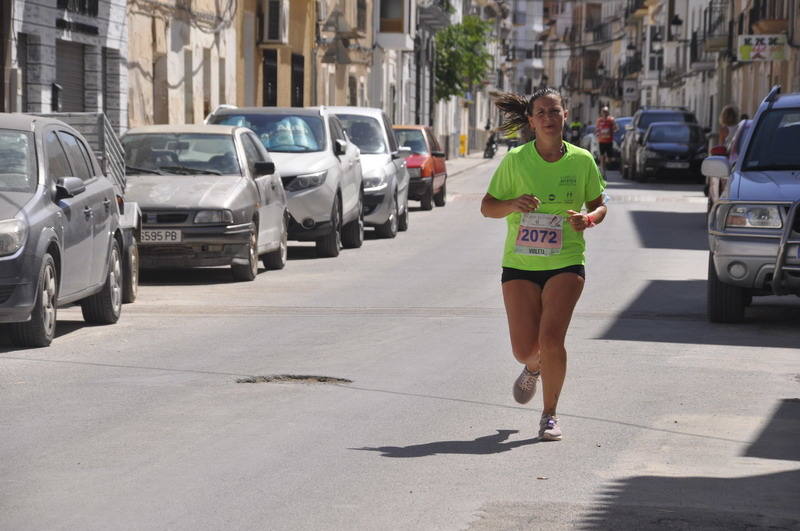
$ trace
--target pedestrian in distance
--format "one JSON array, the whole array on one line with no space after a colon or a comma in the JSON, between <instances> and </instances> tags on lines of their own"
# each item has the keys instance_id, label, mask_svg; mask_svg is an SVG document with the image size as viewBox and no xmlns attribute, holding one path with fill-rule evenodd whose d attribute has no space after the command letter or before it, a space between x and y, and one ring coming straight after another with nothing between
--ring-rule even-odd
<instances>
[{"instance_id":1,"label":"pedestrian in distance","mask_svg":"<svg viewBox=\"0 0 800 531\"><path fill-rule=\"evenodd\" d=\"M615 120L611 115L607 106L603 106L595 125L595 134L598 140L600 156L601 172L605 177L606 166L610 158L613 154L613 135L617 128Z\"/></svg>"},{"instance_id":2,"label":"pedestrian in distance","mask_svg":"<svg viewBox=\"0 0 800 531\"><path fill-rule=\"evenodd\" d=\"M737 121L738 111L733 105L727 105L720 111L719 122L720 127L719 132L719 145L725 146L734 135L738 126L738 119Z\"/></svg>"},{"instance_id":3,"label":"pedestrian in distance","mask_svg":"<svg viewBox=\"0 0 800 531\"><path fill-rule=\"evenodd\" d=\"M562 134L567 114L559 92L552 88L541 88L528 99L512 94L502 94L495 103L507 116L506 129L529 126L536 139L507 152L496 170L481 204L481 213L487 218L506 218L507 230L503 253L501 283L513 355L524 366L513 386L513 396L518 403L526 404L534 397L540 376L542 381L543 410L539 424L539 437L544 440L561 440L562 434L557 415L557 406L566 375L567 354L564 344L573 311L582 291L585 279L584 231L603 221L607 211L603 197L605 183L592 156L588 151L563 141ZM580 212L585 204L588 212Z\"/></svg>"}]
</instances>

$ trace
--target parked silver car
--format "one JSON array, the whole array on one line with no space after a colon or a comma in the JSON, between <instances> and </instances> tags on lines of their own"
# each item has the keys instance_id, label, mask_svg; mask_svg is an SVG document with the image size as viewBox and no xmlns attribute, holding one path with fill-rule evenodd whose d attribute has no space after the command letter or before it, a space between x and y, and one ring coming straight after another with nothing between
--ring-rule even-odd
<instances>
[{"instance_id":1,"label":"parked silver car","mask_svg":"<svg viewBox=\"0 0 800 531\"><path fill-rule=\"evenodd\" d=\"M406 165L406 160L412 153L410 148L398 146L392 123L381 109L360 107L329 107L330 111L336 114L353 142L358 146L361 152L361 162L364 179L364 192L365 224L374 227L379 236L387 238L394 238L398 232L407 230L409 222L408 199L410 177Z\"/></svg>"},{"instance_id":2,"label":"parked silver car","mask_svg":"<svg viewBox=\"0 0 800 531\"><path fill-rule=\"evenodd\" d=\"M776 86L760 105L749 132L745 136L738 157L731 168L727 156L710 156L702 162L702 173L710 178L729 179L729 183L711 209L708 219L710 254L709 258L707 302L708 318L713 322L737 322L744 318L745 308L756 295L800 294L800 157L800 93L780 95Z\"/></svg>"},{"instance_id":3,"label":"parked silver car","mask_svg":"<svg viewBox=\"0 0 800 531\"><path fill-rule=\"evenodd\" d=\"M0 323L10 323L6 328L14 345L26 347L42 347L50 344L55 334L57 308L72 303L80 304L86 322L108 324L115 323L120 316L122 304L122 241L115 190L110 180L105 177L85 139L74 129L57 120L16 114L0 114Z\"/></svg>"},{"instance_id":4,"label":"parked silver car","mask_svg":"<svg viewBox=\"0 0 800 531\"><path fill-rule=\"evenodd\" d=\"M289 221L289 239L315 242L317 255L323 257L337 257L341 247L356 248L362 246L364 229L361 159L357 146L349 141L338 119L326 108L279 108L275 107L241 108L226 106L218 109L208 117L207 123L242 126L251 129L269 151L281 174L288 197Z\"/></svg>"},{"instance_id":5,"label":"parked silver car","mask_svg":"<svg viewBox=\"0 0 800 531\"><path fill-rule=\"evenodd\" d=\"M269 154L251 130L242 127L195 125L161 125L131 129L121 138L125 151L128 186L127 197L139 203L143 217L140 239L141 268L222 266L230 264L235 280L249 281L257 277L259 256L267 269L282 269L286 263L288 224L286 193Z\"/></svg>"}]
</instances>

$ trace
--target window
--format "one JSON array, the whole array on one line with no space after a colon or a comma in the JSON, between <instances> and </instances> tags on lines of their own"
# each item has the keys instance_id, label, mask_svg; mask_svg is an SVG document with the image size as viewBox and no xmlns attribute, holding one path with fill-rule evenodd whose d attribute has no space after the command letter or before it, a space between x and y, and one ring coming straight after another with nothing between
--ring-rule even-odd
<instances>
[{"instance_id":1,"label":"window","mask_svg":"<svg viewBox=\"0 0 800 531\"><path fill-rule=\"evenodd\" d=\"M72 176L68 161L61 144L58 139L55 132L51 131L47 135L45 139L45 150L47 161L47 168L48 176L55 181L57 179L68 176Z\"/></svg>"},{"instance_id":2,"label":"window","mask_svg":"<svg viewBox=\"0 0 800 531\"><path fill-rule=\"evenodd\" d=\"M8 130L0 130L0 192L33 192L37 184L37 173L33 147L33 137L31 133Z\"/></svg>"},{"instance_id":3,"label":"window","mask_svg":"<svg viewBox=\"0 0 800 531\"><path fill-rule=\"evenodd\" d=\"M61 141L67 156L67 158L72 169L72 176L78 177L87 182L93 176L85 156L81 151L80 142L76 137L71 134L63 132L58 132L58 136Z\"/></svg>"},{"instance_id":4,"label":"window","mask_svg":"<svg viewBox=\"0 0 800 531\"><path fill-rule=\"evenodd\" d=\"M193 53L190 48L186 48L184 52L184 75L183 79L184 87L184 117L185 123L190 124L194 123L194 104L193 81Z\"/></svg>"},{"instance_id":5,"label":"window","mask_svg":"<svg viewBox=\"0 0 800 531\"><path fill-rule=\"evenodd\" d=\"M256 144L256 141L252 135L248 134L243 134L241 137L243 147L251 175L254 174L255 162L261 161L265 160L261 153Z\"/></svg>"},{"instance_id":6,"label":"window","mask_svg":"<svg viewBox=\"0 0 800 531\"><path fill-rule=\"evenodd\" d=\"M277 106L277 83L278 65L277 50L271 49L263 50L262 60L263 80L262 102L264 106Z\"/></svg>"},{"instance_id":7,"label":"window","mask_svg":"<svg viewBox=\"0 0 800 531\"><path fill-rule=\"evenodd\" d=\"M325 148L326 140L323 121L317 116L285 114L270 114L255 113L251 114L232 114L216 115L212 121L216 124L241 126L251 129L256 135L267 150L275 152L314 152L321 151Z\"/></svg>"},{"instance_id":8,"label":"window","mask_svg":"<svg viewBox=\"0 0 800 531\"><path fill-rule=\"evenodd\" d=\"M380 0L380 32L391 33L402 33L404 29L403 21L404 9L403 2L396 0Z\"/></svg>"},{"instance_id":9,"label":"window","mask_svg":"<svg viewBox=\"0 0 800 531\"><path fill-rule=\"evenodd\" d=\"M304 101L304 56L299 54L292 54L291 87L291 106L296 107L303 107Z\"/></svg>"},{"instance_id":10,"label":"window","mask_svg":"<svg viewBox=\"0 0 800 531\"><path fill-rule=\"evenodd\" d=\"M387 147L384 141L384 135L381 129L381 125L377 119L368 116L349 114L338 114L337 116L342 123L350 138L360 149L363 154L379 154L387 152Z\"/></svg>"},{"instance_id":11,"label":"window","mask_svg":"<svg viewBox=\"0 0 800 531\"><path fill-rule=\"evenodd\" d=\"M364 33L366 32L367 10L367 4L366 0L357 0L357 27L358 31Z\"/></svg>"}]
</instances>

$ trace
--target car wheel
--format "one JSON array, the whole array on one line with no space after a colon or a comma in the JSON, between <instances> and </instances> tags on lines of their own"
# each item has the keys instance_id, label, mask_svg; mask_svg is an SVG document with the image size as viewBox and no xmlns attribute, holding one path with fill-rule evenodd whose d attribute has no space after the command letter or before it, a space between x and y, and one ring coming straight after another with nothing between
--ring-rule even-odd
<instances>
[{"instance_id":1,"label":"car wheel","mask_svg":"<svg viewBox=\"0 0 800 531\"><path fill-rule=\"evenodd\" d=\"M392 238L396 237L398 229L398 205L396 193L392 195L392 203L390 206L390 212L389 217L385 223L376 227L376 232L379 237L384 238Z\"/></svg>"},{"instance_id":2,"label":"car wheel","mask_svg":"<svg viewBox=\"0 0 800 531\"><path fill-rule=\"evenodd\" d=\"M316 239L316 252L318 257L338 257L342 245L341 234L341 222L342 216L339 195L335 197L331 213L331 221L332 231L328 234L320 238Z\"/></svg>"},{"instance_id":3,"label":"car wheel","mask_svg":"<svg viewBox=\"0 0 800 531\"><path fill-rule=\"evenodd\" d=\"M279 270L284 268L287 262L288 254L288 214L284 213L282 217L282 228L281 237L278 249L275 250L266 254L262 258L263 266L268 270Z\"/></svg>"},{"instance_id":4,"label":"car wheel","mask_svg":"<svg viewBox=\"0 0 800 531\"><path fill-rule=\"evenodd\" d=\"M138 295L139 275L139 261L138 244L134 239L128 249L128 255L124 265L124 270L122 300L123 303L134 303Z\"/></svg>"},{"instance_id":5,"label":"car wheel","mask_svg":"<svg viewBox=\"0 0 800 531\"><path fill-rule=\"evenodd\" d=\"M745 289L720 282L713 263L713 257L709 253L707 292L707 317L710 322L721 323L737 323L743 321L746 303Z\"/></svg>"},{"instance_id":6,"label":"car wheel","mask_svg":"<svg viewBox=\"0 0 800 531\"><path fill-rule=\"evenodd\" d=\"M437 207L444 207L446 204L446 188L447 180L445 176L445 180L439 192L435 194L433 198L434 202Z\"/></svg>"},{"instance_id":7,"label":"car wheel","mask_svg":"<svg viewBox=\"0 0 800 531\"><path fill-rule=\"evenodd\" d=\"M433 209L433 183L431 182L430 186L426 189L421 199L421 206L422 210L429 211Z\"/></svg>"},{"instance_id":8,"label":"car wheel","mask_svg":"<svg viewBox=\"0 0 800 531\"><path fill-rule=\"evenodd\" d=\"M408 230L409 226L409 215L408 201L406 198L405 207L403 213L399 216L398 221L398 230L403 232Z\"/></svg>"},{"instance_id":9,"label":"car wheel","mask_svg":"<svg viewBox=\"0 0 800 531\"><path fill-rule=\"evenodd\" d=\"M342 245L346 248L358 248L362 246L364 238L363 200L363 197L359 197L358 210L358 217L344 226L342 232Z\"/></svg>"},{"instance_id":10,"label":"car wheel","mask_svg":"<svg viewBox=\"0 0 800 531\"><path fill-rule=\"evenodd\" d=\"M256 225L250 233L250 240L247 249L247 264L231 264L231 273L233 273L233 279L242 282L249 282L255 279L258 274L258 226Z\"/></svg>"},{"instance_id":11,"label":"car wheel","mask_svg":"<svg viewBox=\"0 0 800 531\"><path fill-rule=\"evenodd\" d=\"M54 336L56 327L58 283L54 260L50 254L44 254L37 287L36 301L29 321L9 324L9 331L12 344L19 347L34 348L49 346Z\"/></svg>"},{"instance_id":12,"label":"car wheel","mask_svg":"<svg viewBox=\"0 0 800 531\"><path fill-rule=\"evenodd\" d=\"M112 246L109 261L109 265L106 280L101 291L81 301L82 314L86 323L101 324L112 324L117 322L120 316L122 305L123 280L122 275L122 263L119 244L116 239L112 239Z\"/></svg>"}]
</instances>

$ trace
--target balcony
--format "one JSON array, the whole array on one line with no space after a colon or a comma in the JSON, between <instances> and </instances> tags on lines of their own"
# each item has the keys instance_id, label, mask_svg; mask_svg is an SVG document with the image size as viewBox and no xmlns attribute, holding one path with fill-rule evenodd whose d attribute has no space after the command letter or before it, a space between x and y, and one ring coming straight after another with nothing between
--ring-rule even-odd
<instances>
[{"instance_id":1,"label":"balcony","mask_svg":"<svg viewBox=\"0 0 800 531\"><path fill-rule=\"evenodd\" d=\"M633 56L620 66L620 74L622 78L626 78L638 74L642 69L642 59L641 52L636 52Z\"/></svg>"},{"instance_id":2,"label":"balcony","mask_svg":"<svg viewBox=\"0 0 800 531\"><path fill-rule=\"evenodd\" d=\"M420 25L429 28L434 31L440 30L450 25L450 18L449 11L450 5L447 0L430 0L424 6L422 1L419 7L419 21Z\"/></svg>"},{"instance_id":3,"label":"balcony","mask_svg":"<svg viewBox=\"0 0 800 531\"><path fill-rule=\"evenodd\" d=\"M409 51L414 51L414 41L412 28L406 27L408 10L411 9L409 0L401 0L399 2L385 5L381 3L381 9L376 39L376 43L384 49L390 50Z\"/></svg>"},{"instance_id":4,"label":"balcony","mask_svg":"<svg viewBox=\"0 0 800 531\"><path fill-rule=\"evenodd\" d=\"M97 17L99 12L99 0L57 0L57 8L66 10L68 12L91 17Z\"/></svg>"},{"instance_id":5,"label":"balcony","mask_svg":"<svg viewBox=\"0 0 800 531\"><path fill-rule=\"evenodd\" d=\"M753 32L757 34L772 34L787 33L788 29L789 21L784 19L762 19L752 24Z\"/></svg>"}]
</instances>

